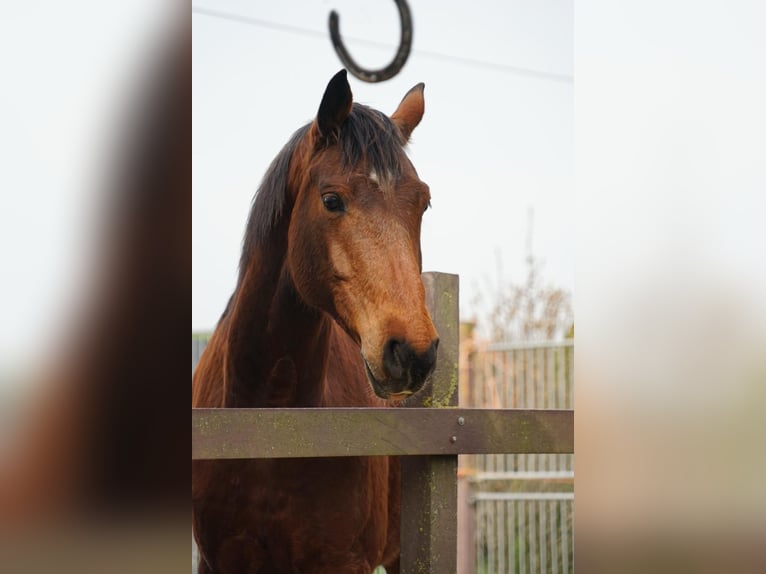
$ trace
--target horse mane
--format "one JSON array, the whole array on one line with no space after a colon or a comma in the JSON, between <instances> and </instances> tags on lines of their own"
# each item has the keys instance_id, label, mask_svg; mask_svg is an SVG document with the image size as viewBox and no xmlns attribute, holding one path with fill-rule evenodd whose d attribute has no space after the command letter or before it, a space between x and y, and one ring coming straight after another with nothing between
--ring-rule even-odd
<instances>
[{"instance_id":1,"label":"horse mane","mask_svg":"<svg viewBox=\"0 0 766 574\"><path fill-rule=\"evenodd\" d=\"M361 160L366 160L368 167L377 173L397 179L401 173L401 162L405 139L396 126L384 113L354 102L351 112L340 128L337 139L323 145L340 145L342 168L352 170ZM266 242L283 215L288 197L287 188L291 160L300 143L306 138L312 124L309 123L298 129L270 164L254 196L243 241L243 249L240 261L240 279L246 270L253 251Z\"/></svg>"}]
</instances>

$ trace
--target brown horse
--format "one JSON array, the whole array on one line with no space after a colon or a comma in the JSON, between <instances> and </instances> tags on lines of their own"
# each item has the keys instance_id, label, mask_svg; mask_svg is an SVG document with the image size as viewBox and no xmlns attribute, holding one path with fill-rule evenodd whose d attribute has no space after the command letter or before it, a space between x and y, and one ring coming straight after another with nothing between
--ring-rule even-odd
<instances>
[{"instance_id":1,"label":"brown horse","mask_svg":"<svg viewBox=\"0 0 766 574\"><path fill-rule=\"evenodd\" d=\"M271 164L257 193L246 230L237 286L197 367L193 383L192 407L357 407L393 405L420 389L434 369L438 339L425 303L421 272L420 232L422 215L429 205L429 191L406 156L403 148L424 114L423 84L411 88L391 117L354 102L344 69L329 81L315 120L297 131ZM389 573L399 571L399 461L394 457L203 461L192 464L193 529L200 551L199 572L338 573L368 573L381 563Z\"/></svg>"}]
</instances>

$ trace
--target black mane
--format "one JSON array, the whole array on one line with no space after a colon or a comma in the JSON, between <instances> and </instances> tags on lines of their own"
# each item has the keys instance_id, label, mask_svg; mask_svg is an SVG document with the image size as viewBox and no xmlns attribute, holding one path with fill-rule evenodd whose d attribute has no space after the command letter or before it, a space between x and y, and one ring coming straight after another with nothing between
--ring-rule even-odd
<instances>
[{"instance_id":1,"label":"black mane","mask_svg":"<svg viewBox=\"0 0 766 574\"><path fill-rule=\"evenodd\" d=\"M354 102L350 115L340 127L337 143L340 147L343 169L351 169L365 158L370 168L379 174L386 174L395 179L400 175L404 141L398 129L384 113ZM272 231L283 215L287 194L286 189L290 161L296 148L306 135L310 127L310 123L297 130L269 166L255 195L249 217L243 242L243 250L240 261L240 276L246 268L252 251L267 241Z\"/></svg>"}]
</instances>

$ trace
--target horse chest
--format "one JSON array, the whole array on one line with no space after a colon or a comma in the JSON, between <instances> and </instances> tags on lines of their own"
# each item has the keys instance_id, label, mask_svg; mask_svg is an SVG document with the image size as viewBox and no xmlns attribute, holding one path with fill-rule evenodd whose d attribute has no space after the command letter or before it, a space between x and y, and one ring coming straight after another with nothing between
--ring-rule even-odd
<instances>
[{"instance_id":1,"label":"horse chest","mask_svg":"<svg viewBox=\"0 0 766 574\"><path fill-rule=\"evenodd\" d=\"M295 459L254 461L241 487L247 490L246 495L254 506L265 509L263 520L270 521L285 516L301 516L303 520L310 520L314 522L324 522L345 517L345 521L356 522L365 520L371 498L381 494L374 475L372 466L369 461L359 458L340 458L336 459Z\"/></svg>"},{"instance_id":2,"label":"horse chest","mask_svg":"<svg viewBox=\"0 0 766 574\"><path fill-rule=\"evenodd\" d=\"M387 511L388 485L387 465L385 460L356 458L332 459L294 459L253 461L237 479L230 483L232 499L238 501L238 514L242 521L238 530L245 533L268 553L273 554L272 549L278 549L282 559L293 564L318 553L324 556L375 556L382 552L388 527Z\"/></svg>"}]
</instances>

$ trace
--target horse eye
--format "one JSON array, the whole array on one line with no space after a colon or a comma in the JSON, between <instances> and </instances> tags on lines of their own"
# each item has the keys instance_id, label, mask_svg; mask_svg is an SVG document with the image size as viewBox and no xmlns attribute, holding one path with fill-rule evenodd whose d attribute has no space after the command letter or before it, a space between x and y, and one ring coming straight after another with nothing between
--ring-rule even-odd
<instances>
[{"instance_id":1,"label":"horse eye","mask_svg":"<svg viewBox=\"0 0 766 574\"><path fill-rule=\"evenodd\" d=\"M337 194L333 193L327 193L322 195L322 201L326 209L331 212L335 212L344 211L345 206L341 198Z\"/></svg>"}]
</instances>

